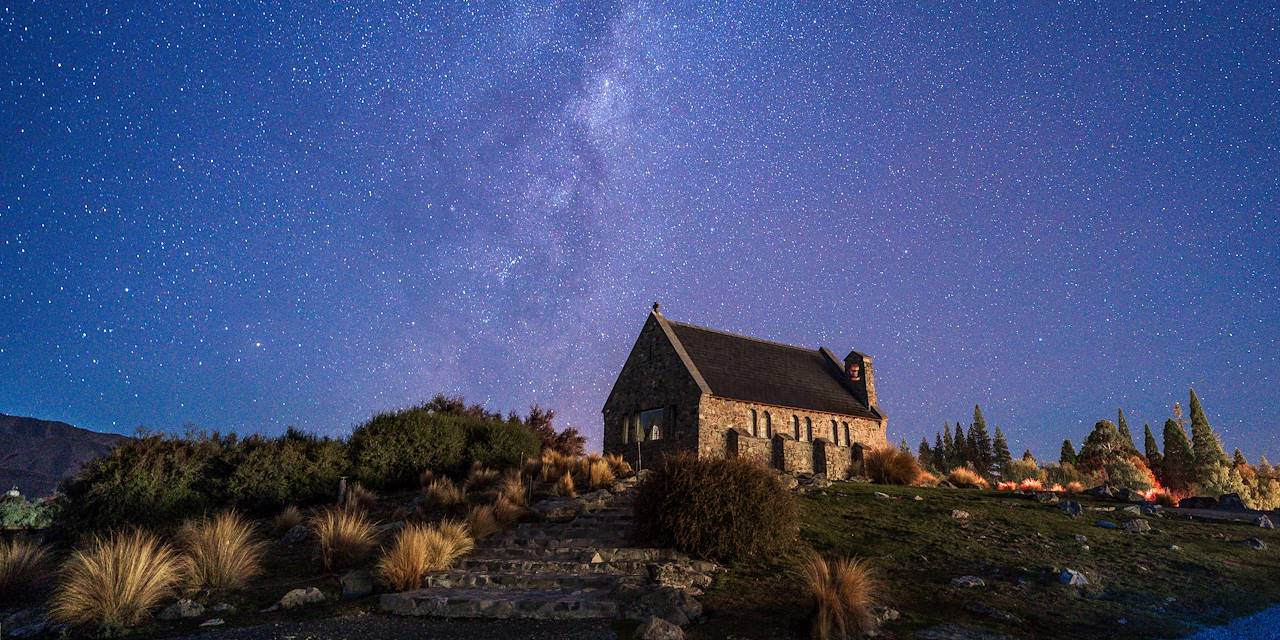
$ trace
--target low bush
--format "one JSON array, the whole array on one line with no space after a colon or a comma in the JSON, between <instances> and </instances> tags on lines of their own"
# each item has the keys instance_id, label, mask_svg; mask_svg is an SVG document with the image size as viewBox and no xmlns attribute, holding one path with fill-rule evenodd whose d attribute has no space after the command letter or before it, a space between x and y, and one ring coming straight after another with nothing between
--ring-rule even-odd
<instances>
[{"instance_id":1,"label":"low bush","mask_svg":"<svg viewBox=\"0 0 1280 640\"><path fill-rule=\"evenodd\" d=\"M504 497L510 502L516 505L523 506L527 503L527 490L523 476L518 470L513 469L507 472L499 484L498 492L500 497Z\"/></svg>"},{"instance_id":2,"label":"low bush","mask_svg":"<svg viewBox=\"0 0 1280 640\"><path fill-rule=\"evenodd\" d=\"M540 448L539 439L527 428L518 421L472 420L465 424L466 441L466 459L489 468L502 469L518 466L531 457L538 455Z\"/></svg>"},{"instance_id":3,"label":"low bush","mask_svg":"<svg viewBox=\"0 0 1280 640\"><path fill-rule=\"evenodd\" d=\"M344 494L342 503L345 508L349 509L370 510L377 504L377 494L366 488L359 482L354 482L347 487Z\"/></svg>"},{"instance_id":4,"label":"low bush","mask_svg":"<svg viewBox=\"0 0 1280 640\"><path fill-rule=\"evenodd\" d=\"M896 447L889 446L872 450L865 455L865 466L868 477L874 482L881 484L904 485L909 485L915 482L922 472L921 468L917 460L911 454Z\"/></svg>"},{"instance_id":5,"label":"low bush","mask_svg":"<svg viewBox=\"0 0 1280 640\"><path fill-rule=\"evenodd\" d=\"M615 476L619 478L626 478L633 474L633 470L629 463L625 461L621 455L614 454L604 455L604 460L609 464Z\"/></svg>"},{"instance_id":6,"label":"low bush","mask_svg":"<svg viewBox=\"0 0 1280 640\"><path fill-rule=\"evenodd\" d=\"M332 501L337 494L340 478L348 474L350 466L346 444L341 441L307 434L291 427L279 438L251 436L243 440L230 454L230 470L226 488L230 503L241 509L256 513L269 513L290 504L313 505Z\"/></svg>"},{"instance_id":7,"label":"low bush","mask_svg":"<svg viewBox=\"0 0 1280 640\"><path fill-rule=\"evenodd\" d=\"M424 406L404 410L380 414L354 430L350 440L350 447L354 473L361 482L376 488L395 488L409 486L418 481L423 470L447 471L459 469L467 446L466 425L476 420L472 418L436 412Z\"/></svg>"},{"instance_id":8,"label":"low bush","mask_svg":"<svg viewBox=\"0 0 1280 640\"><path fill-rule=\"evenodd\" d=\"M1065 488L1065 492L1069 494L1080 494L1085 490L1085 486L1081 482L1073 481L1066 484Z\"/></svg>"},{"instance_id":9,"label":"low bush","mask_svg":"<svg viewBox=\"0 0 1280 640\"><path fill-rule=\"evenodd\" d=\"M23 496L6 496L0 498L0 529L6 530L21 529L41 529L50 526L54 520L55 512L54 502L50 500L38 500L33 502L27 501Z\"/></svg>"},{"instance_id":10,"label":"low bush","mask_svg":"<svg viewBox=\"0 0 1280 640\"><path fill-rule=\"evenodd\" d=\"M817 640L860 638L868 636L876 631L878 622L872 610L875 605L879 589L879 583L869 565L864 561L843 558L828 560L815 553L808 558L802 568L805 586L816 604L811 636Z\"/></svg>"},{"instance_id":11,"label":"low bush","mask_svg":"<svg viewBox=\"0 0 1280 640\"><path fill-rule=\"evenodd\" d=\"M926 471L921 471L921 472L911 486L928 487L936 487L939 483L939 478L933 473Z\"/></svg>"},{"instance_id":12,"label":"low bush","mask_svg":"<svg viewBox=\"0 0 1280 640\"><path fill-rule=\"evenodd\" d=\"M59 585L51 602L50 615L54 620L76 626L95 626L103 630L116 631L135 626L147 618L155 607L175 594L186 573L186 564L178 553L151 534L138 530L119 532L108 537L92 539L86 548L75 551L64 567Z\"/></svg>"},{"instance_id":13,"label":"low bush","mask_svg":"<svg viewBox=\"0 0 1280 640\"><path fill-rule=\"evenodd\" d=\"M957 487L968 488L987 489L989 485L988 481L975 471L966 467L955 467L947 476L947 481Z\"/></svg>"},{"instance_id":14,"label":"low bush","mask_svg":"<svg viewBox=\"0 0 1280 640\"><path fill-rule=\"evenodd\" d=\"M524 514L526 510L524 506L511 500L505 493L501 493L497 498L493 506L495 517L504 528L516 522Z\"/></svg>"},{"instance_id":15,"label":"low bush","mask_svg":"<svg viewBox=\"0 0 1280 640\"><path fill-rule=\"evenodd\" d=\"M640 485L634 506L636 517L636 534L643 541L660 546L674 547L702 558L726 561L760 555L786 545L796 536L797 508L794 496L784 488L776 472L755 462L740 458L724 459L699 459L687 453L663 457L650 474Z\"/></svg>"},{"instance_id":16,"label":"low bush","mask_svg":"<svg viewBox=\"0 0 1280 640\"><path fill-rule=\"evenodd\" d=\"M262 561L267 545L257 537L251 523L232 510L209 518L188 522L179 532L179 539L190 563L190 585L195 588L219 591L232 591L242 589L248 582L262 573Z\"/></svg>"},{"instance_id":17,"label":"low bush","mask_svg":"<svg viewBox=\"0 0 1280 640\"><path fill-rule=\"evenodd\" d=\"M48 551L46 547L24 539L16 538L5 541L0 539L0 599L17 600L28 594L33 586L43 581L48 567Z\"/></svg>"},{"instance_id":18,"label":"low bush","mask_svg":"<svg viewBox=\"0 0 1280 640\"><path fill-rule=\"evenodd\" d=\"M375 526L362 511L329 506L312 518L312 527L319 540L322 564L325 570L331 572L352 567L365 559L376 544Z\"/></svg>"},{"instance_id":19,"label":"low bush","mask_svg":"<svg viewBox=\"0 0 1280 640\"><path fill-rule=\"evenodd\" d=\"M465 483L465 487L469 490L474 489L485 489L497 483L502 473L496 469L491 469L478 464L473 464Z\"/></svg>"},{"instance_id":20,"label":"low bush","mask_svg":"<svg viewBox=\"0 0 1280 640\"><path fill-rule=\"evenodd\" d=\"M377 564L377 573L380 581L392 590L403 591L421 588L423 578L427 573L447 569L460 557L474 549L474 542L465 525L450 520L436 525L409 523L400 530L390 548L386 551Z\"/></svg>"},{"instance_id":21,"label":"low bush","mask_svg":"<svg viewBox=\"0 0 1280 640\"><path fill-rule=\"evenodd\" d=\"M1002 471L1001 475L1001 479L1008 482L1020 483L1027 480L1042 482L1046 480L1047 474L1040 468L1035 460L1017 459L1008 463Z\"/></svg>"}]
</instances>

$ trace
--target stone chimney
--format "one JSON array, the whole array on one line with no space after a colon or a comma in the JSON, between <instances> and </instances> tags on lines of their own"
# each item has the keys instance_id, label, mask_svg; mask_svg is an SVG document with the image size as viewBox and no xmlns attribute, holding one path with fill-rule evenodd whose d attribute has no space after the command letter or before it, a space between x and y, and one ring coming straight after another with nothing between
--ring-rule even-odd
<instances>
[{"instance_id":1,"label":"stone chimney","mask_svg":"<svg viewBox=\"0 0 1280 640\"><path fill-rule=\"evenodd\" d=\"M871 356L852 351L844 358L845 368L845 373L855 391L855 397L867 407L878 411L873 371L872 360Z\"/></svg>"}]
</instances>

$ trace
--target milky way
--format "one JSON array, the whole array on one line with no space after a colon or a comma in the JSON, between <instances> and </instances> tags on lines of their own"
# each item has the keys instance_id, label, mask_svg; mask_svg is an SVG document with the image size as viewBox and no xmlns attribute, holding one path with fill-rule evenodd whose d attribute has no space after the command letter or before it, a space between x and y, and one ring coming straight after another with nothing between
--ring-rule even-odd
<instances>
[{"instance_id":1,"label":"milky way","mask_svg":"<svg viewBox=\"0 0 1280 640\"><path fill-rule=\"evenodd\" d=\"M968 419L975 402L1021 446L1047 455L1123 406L1133 422L1159 424L1194 385L1229 447L1280 455L1280 16L1275 8L992 5L979 10L939 4L927 11L855 5L457 4L262 5L20 2L4 4L0 22L0 410L128 433L138 425L277 433L289 424L340 435L374 412L453 392L506 411L539 402L599 440L599 409L654 299L672 318L798 344L871 352L892 439L932 434L945 420Z\"/></svg>"}]
</instances>

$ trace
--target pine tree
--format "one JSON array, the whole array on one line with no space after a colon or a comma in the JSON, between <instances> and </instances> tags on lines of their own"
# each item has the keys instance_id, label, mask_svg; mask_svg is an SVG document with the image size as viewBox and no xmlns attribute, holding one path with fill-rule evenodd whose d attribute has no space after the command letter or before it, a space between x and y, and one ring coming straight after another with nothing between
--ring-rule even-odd
<instances>
[{"instance_id":1,"label":"pine tree","mask_svg":"<svg viewBox=\"0 0 1280 640\"><path fill-rule=\"evenodd\" d=\"M1172 413L1174 421L1185 430L1186 426L1186 420L1180 402L1175 401L1175 402L1172 408Z\"/></svg>"},{"instance_id":2,"label":"pine tree","mask_svg":"<svg viewBox=\"0 0 1280 640\"><path fill-rule=\"evenodd\" d=\"M922 438L919 445L917 457L921 467L928 468L932 466L933 453L928 443L927 438Z\"/></svg>"},{"instance_id":3,"label":"pine tree","mask_svg":"<svg viewBox=\"0 0 1280 640\"><path fill-rule=\"evenodd\" d=\"M994 462L993 444L987 426L986 422L979 405L975 405L974 414L974 422L970 425L969 436L969 445L975 469L981 473L985 474L989 473Z\"/></svg>"},{"instance_id":4,"label":"pine tree","mask_svg":"<svg viewBox=\"0 0 1280 640\"><path fill-rule=\"evenodd\" d=\"M1082 469L1093 472L1103 471L1107 465L1112 463L1119 459L1127 459L1127 453L1117 427L1108 420L1101 420L1095 424L1093 431L1088 435L1077 457L1077 463Z\"/></svg>"},{"instance_id":5,"label":"pine tree","mask_svg":"<svg viewBox=\"0 0 1280 640\"><path fill-rule=\"evenodd\" d=\"M1022 460L1028 462L1037 462L1034 456L1030 450L1026 449L1022 455Z\"/></svg>"},{"instance_id":6,"label":"pine tree","mask_svg":"<svg viewBox=\"0 0 1280 640\"><path fill-rule=\"evenodd\" d=\"M1232 466L1238 468L1250 466L1245 457L1239 448L1235 448L1232 459Z\"/></svg>"},{"instance_id":7,"label":"pine tree","mask_svg":"<svg viewBox=\"0 0 1280 640\"><path fill-rule=\"evenodd\" d=\"M999 426L995 427L995 437L993 443L993 466L994 470L1002 474L1006 473L1009 465L1012 461L1011 455L1007 441Z\"/></svg>"},{"instance_id":8,"label":"pine tree","mask_svg":"<svg viewBox=\"0 0 1280 640\"><path fill-rule=\"evenodd\" d=\"M1122 440L1122 445L1126 446L1127 452L1131 455L1140 455L1136 447L1125 415L1122 409L1118 409L1118 416L1117 427Z\"/></svg>"},{"instance_id":9,"label":"pine tree","mask_svg":"<svg viewBox=\"0 0 1280 640\"><path fill-rule=\"evenodd\" d=\"M1215 471L1215 467L1228 465L1228 460L1219 439L1209 423L1197 394L1193 388L1190 392L1190 405L1192 440L1192 448L1194 456L1194 478L1199 482L1206 481Z\"/></svg>"},{"instance_id":10,"label":"pine tree","mask_svg":"<svg viewBox=\"0 0 1280 640\"><path fill-rule=\"evenodd\" d=\"M952 435L951 428L949 423L944 422L943 439L944 453L942 457L943 466L941 470L946 471L955 466L959 466L957 462L958 456L958 452Z\"/></svg>"},{"instance_id":11,"label":"pine tree","mask_svg":"<svg viewBox=\"0 0 1280 640\"><path fill-rule=\"evenodd\" d=\"M933 451L933 468L944 471L947 467L947 452L941 434L935 432L935 443Z\"/></svg>"},{"instance_id":12,"label":"pine tree","mask_svg":"<svg viewBox=\"0 0 1280 640\"><path fill-rule=\"evenodd\" d=\"M1259 459L1257 469L1260 475L1267 476L1271 476L1274 472L1274 468L1265 455L1261 455Z\"/></svg>"},{"instance_id":13,"label":"pine tree","mask_svg":"<svg viewBox=\"0 0 1280 640\"><path fill-rule=\"evenodd\" d=\"M1073 444L1070 439L1064 439L1060 452L1060 458L1059 463L1064 465L1069 464L1073 465L1077 464L1077 455Z\"/></svg>"},{"instance_id":14,"label":"pine tree","mask_svg":"<svg viewBox=\"0 0 1280 640\"><path fill-rule=\"evenodd\" d=\"M1163 432L1163 476L1162 480L1169 489L1177 491L1189 491L1194 481L1194 471L1195 461L1193 449L1184 429L1178 423L1176 418L1171 418L1165 421Z\"/></svg>"},{"instance_id":15,"label":"pine tree","mask_svg":"<svg viewBox=\"0 0 1280 640\"><path fill-rule=\"evenodd\" d=\"M899 446L899 450L903 453L910 455L911 453L911 449L905 436L904 436L901 441Z\"/></svg>"},{"instance_id":16,"label":"pine tree","mask_svg":"<svg viewBox=\"0 0 1280 640\"><path fill-rule=\"evenodd\" d=\"M958 466L968 466L972 461L972 453L969 449L966 436L961 424L958 420L955 426L955 433L954 438L956 449L956 458L953 462Z\"/></svg>"},{"instance_id":17,"label":"pine tree","mask_svg":"<svg viewBox=\"0 0 1280 640\"><path fill-rule=\"evenodd\" d=\"M1163 457L1149 424L1144 424L1144 450L1148 465L1157 478L1163 482Z\"/></svg>"}]
</instances>

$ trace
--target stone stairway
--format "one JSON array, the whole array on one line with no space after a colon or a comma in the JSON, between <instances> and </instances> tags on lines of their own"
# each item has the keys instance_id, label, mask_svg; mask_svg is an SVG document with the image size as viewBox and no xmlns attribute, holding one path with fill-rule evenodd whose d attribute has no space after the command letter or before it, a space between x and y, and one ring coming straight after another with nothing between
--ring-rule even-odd
<instances>
[{"instance_id":1,"label":"stone stairway","mask_svg":"<svg viewBox=\"0 0 1280 640\"><path fill-rule=\"evenodd\" d=\"M629 484L615 486L616 493L598 492L577 500L582 507L576 516L561 522L546 521L526 522L483 541L451 570L427 575L422 590L381 595L380 606L386 612L403 615L469 618L602 619L639 618L649 615L680 619L696 606L689 592L701 593L693 583L707 585L717 565L692 560L672 550L631 546L634 488Z\"/></svg>"}]
</instances>

